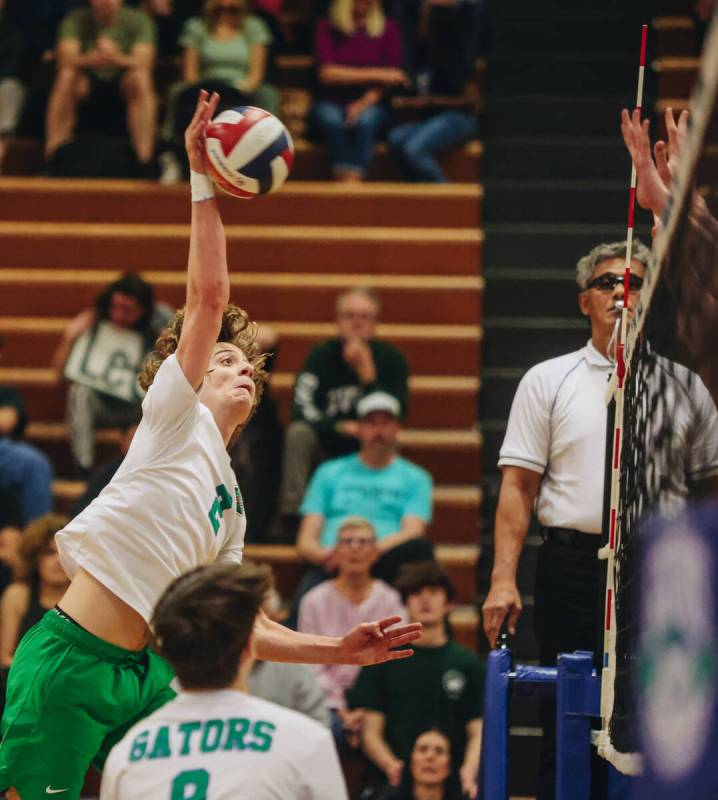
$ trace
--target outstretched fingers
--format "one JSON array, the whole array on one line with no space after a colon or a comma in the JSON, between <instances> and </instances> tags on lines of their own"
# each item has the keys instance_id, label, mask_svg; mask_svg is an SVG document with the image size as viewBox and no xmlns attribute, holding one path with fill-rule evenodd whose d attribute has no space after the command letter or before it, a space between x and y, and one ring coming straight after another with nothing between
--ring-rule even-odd
<instances>
[{"instance_id":1,"label":"outstretched fingers","mask_svg":"<svg viewBox=\"0 0 718 800\"><path fill-rule=\"evenodd\" d=\"M421 625L418 623L412 623L387 632L386 637L390 647L401 647L420 638L421 634Z\"/></svg>"},{"instance_id":2,"label":"outstretched fingers","mask_svg":"<svg viewBox=\"0 0 718 800\"><path fill-rule=\"evenodd\" d=\"M410 657L415 653L412 649L405 649L403 650L392 650L387 653L386 661L404 659Z\"/></svg>"}]
</instances>

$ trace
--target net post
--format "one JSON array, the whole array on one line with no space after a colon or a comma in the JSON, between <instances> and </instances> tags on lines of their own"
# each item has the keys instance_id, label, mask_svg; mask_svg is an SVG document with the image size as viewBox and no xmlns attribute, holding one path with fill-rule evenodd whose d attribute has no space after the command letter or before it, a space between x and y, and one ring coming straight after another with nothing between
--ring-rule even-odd
<instances>
[{"instance_id":1,"label":"net post","mask_svg":"<svg viewBox=\"0 0 718 800\"><path fill-rule=\"evenodd\" d=\"M589 800L591 785L591 718L599 715L600 701L600 680L593 671L593 653L588 651L577 651L571 654L560 654L558 658L558 676L556 690L557 700L556 715L556 800Z\"/></svg>"},{"instance_id":2,"label":"net post","mask_svg":"<svg viewBox=\"0 0 718 800\"><path fill-rule=\"evenodd\" d=\"M510 673L512 669L512 655L508 648L493 649L488 655L485 684L484 722L485 734L482 738L480 776L481 796L495 800L508 800L508 758Z\"/></svg>"}]
</instances>

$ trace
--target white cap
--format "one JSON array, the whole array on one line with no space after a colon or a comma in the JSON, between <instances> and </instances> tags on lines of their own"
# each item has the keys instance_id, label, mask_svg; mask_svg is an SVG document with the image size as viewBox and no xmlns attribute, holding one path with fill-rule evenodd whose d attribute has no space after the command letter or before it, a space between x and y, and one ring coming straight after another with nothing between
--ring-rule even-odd
<instances>
[{"instance_id":1,"label":"white cap","mask_svg":"<svg viewBox=\"0 0 718 800\"><path fill-rule=\"evenodd\" d=\"M357 405L357 417L362 418L375 411L382 411L392 414L394 417L399 418L401 410L399 401L389 393L381 391L376 391L367 395L360 400Z\"/></svg>"}]
</instances>

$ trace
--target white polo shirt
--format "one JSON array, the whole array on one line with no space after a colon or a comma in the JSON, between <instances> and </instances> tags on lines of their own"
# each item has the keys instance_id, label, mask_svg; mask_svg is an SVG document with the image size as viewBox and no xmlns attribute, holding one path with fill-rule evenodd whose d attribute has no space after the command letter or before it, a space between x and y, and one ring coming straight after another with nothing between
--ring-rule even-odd
<instances>
[{"instance_id":1,"label":"white polo shirt","mask_svg":"<svg viewBox=\"0 0 718 800\"><path fill-rule=\"evenodd\" d=\"M264 700L230 689L204 692L184 692L132 728L110 753L103 772L101 800L137 800L141 798L205 798L209 800L348 800L347 793L339 761L330 730L306 716Z\"/></svg>"},{"instance_id":2,"label":"white polo shirt","mask_svg":"<svg viewBox=\"0 0 718 800\"><path fill-rule=\"evenodd\" d=\"M604 394L615 365L595 349L590 341L581 350L540 363L529 370L521 380L513 401L505 437L500 453L498 466L517 466L542 474L535 509L541 526L568 528L590 533L601 533L602 522L607 413ZM664 499L682 504L688 492L687 480L702 478L718 473L718 414L707 390L698 377L679 365L673 363L667 375L668 384L665 390L673 393L667 404L674 412L674 445L681 454L684 471L670 471ZM658 359L659 369L668 362L664 359Z\"/></svg>"}]
</instances>

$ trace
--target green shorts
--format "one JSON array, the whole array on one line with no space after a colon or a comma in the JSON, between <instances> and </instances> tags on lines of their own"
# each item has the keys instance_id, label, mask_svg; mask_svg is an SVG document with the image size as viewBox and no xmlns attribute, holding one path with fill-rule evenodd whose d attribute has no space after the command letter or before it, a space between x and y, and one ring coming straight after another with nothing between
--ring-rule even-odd
<instances>
[{"instance_id":1,"label":"green shorts","mask_svg":"<svg viewBox=\"0 0 718 800\"><path fill-rule=\"evenodd\" d=\"M138 652L129 651L100 639L51 610L23 638L15 654L8 679L6 705L0 728L3 737L0 746L0 789L14 786L24 800L56 794L64 800L79 798L85 774L90 764L101 769L110 750L131 726L176 696L169 685L174 676L170 664L147 648Z\"/></svg>"}]
</instances>

